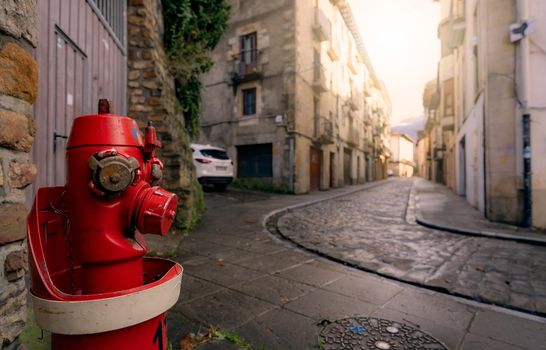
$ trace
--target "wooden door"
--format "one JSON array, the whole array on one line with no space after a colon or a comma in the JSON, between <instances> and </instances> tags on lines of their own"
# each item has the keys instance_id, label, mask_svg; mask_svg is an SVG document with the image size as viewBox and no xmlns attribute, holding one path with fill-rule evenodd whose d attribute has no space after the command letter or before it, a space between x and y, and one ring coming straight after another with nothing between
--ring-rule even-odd
<instances>
[{"instance_id":1,"label":"wooden door","mask_svg":"<svg viewBox=\"0 0 546 350\"><path fill-rule=\"evenodd\" d=\"M66 143L74 118L84 114L96 113L98 98L106 98L112 101L115 113L126 114L126 46L125 42L126 14L126 1L122 0L103 1L99 0L38 0L40 25L38 46L35 52L40 76L38 96L34 109L34 117L37 129L32 153L33 161L37 165L38 175L30 195L40 186L64 185L65 181L65 161Z\"/></svg>"},{"instance_id":2,"label":"wooden door","mask_svg":"<svg viewBox=\"0 0 546 350\"><path fill-rule=\"evenodd\" d=\"M320 183L321 161L321 150L314 148L310 148L310 191L318 191L320 188Z\"/></svg>"}]
</instances>

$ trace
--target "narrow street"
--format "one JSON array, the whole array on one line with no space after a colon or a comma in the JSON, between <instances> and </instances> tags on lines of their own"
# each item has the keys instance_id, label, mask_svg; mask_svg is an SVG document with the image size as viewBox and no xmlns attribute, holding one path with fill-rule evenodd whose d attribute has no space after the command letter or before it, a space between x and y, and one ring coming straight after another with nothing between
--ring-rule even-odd
<instances>
[{"instance_id":1,"label":"narrow street","mask_svg":"<svg viewBox=\"0 0 546 350\"><path fill-rule=\"evenodd\" d=\"M411 208L406 212L408 200L411 196L412 180L397 179L299 196L270 194L229 190L223 193L206 193L207 212L199 227L187 236L170 235L166 242L160 238L151 240L151 248L160 254L178 260L184 267L181 298L169 313L169 337L175 350L192 333L206 332L211 325L242 339L254 349L341 349L351 345L335 345L339 339L325 337L333 327L360 320L406 326L410 335L418 329L419 341L434 338L440 345L429 344L432 349L468 350L541 349L546 342L546 322L544 318L481 303L414 286L448 278L471 291L471 283L491 285L488 275L505 275L491 271L495 261L512 247L516 250L507 257L521 264L508 270L511 278L519 275L514 272L529 265L529 275L545 251L541 248L488 239L474 238L430 230L407 222L412 217ZM398 281L386 278L325 259L317 254L304 251L264 229L264 220L276 212L280 213L279 228L303 244L354 264L358 261L369 264L365 267L384 275L392 274ZM242 349L226 339L215 339L200 345L196 349ZM456 271L462 267L482 270L487 282ZM522 254L535 254L534 260L523 266ZM313 204L282 214L287 208L304 205ZM538 278L534 275L527 280L534 284ZM415 285L399 282L404 279Z\"/></svg>"},{"instance_id":2,"label":"narrow street","mask_svg":"<svg viewBox=\"0 0 546 350\"><path fill-rule=\"evenodd\" d=\"M546 247L482 237L472 237L429 229L415 223L414 186L417 179L395 178L367 190L299 209L292 210L278 218L277 227L281 234L305 247L373 272L400 280L494 304L500 305L546 315Z\"/></svg>"}]
</instances>

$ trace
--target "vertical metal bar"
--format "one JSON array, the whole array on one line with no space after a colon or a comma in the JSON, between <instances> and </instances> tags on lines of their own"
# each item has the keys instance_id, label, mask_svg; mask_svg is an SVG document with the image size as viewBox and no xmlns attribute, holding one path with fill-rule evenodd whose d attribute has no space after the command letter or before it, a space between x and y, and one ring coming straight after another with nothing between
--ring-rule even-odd
<instances>
[{"instance_id":1,"label":"vertical metal bar","mask_svg":"<svg viewBox=\"0 0 546 350\"><path fill-rule=\"evenodd\" d=\"M523 162L524 170L523 168L524 186L524 223L526 227L532 227L532 203L531 180L531 149L530 118L530 114L523 114Z\"/></svg>"}]
</instances>

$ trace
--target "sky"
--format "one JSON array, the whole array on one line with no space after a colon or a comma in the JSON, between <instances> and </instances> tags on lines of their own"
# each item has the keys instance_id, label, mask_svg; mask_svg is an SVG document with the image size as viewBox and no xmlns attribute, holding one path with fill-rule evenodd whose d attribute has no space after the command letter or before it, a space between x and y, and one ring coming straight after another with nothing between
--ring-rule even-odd
<instances>
[{"instance_id":1,"label":"sky","mask_svg":"<svg viewBox=\"0 0 546 350\"><path fill-rule=\"evenodd\" d=\"M392 101L393 109L391 121L392 127L414 124L418 121L423 121L422 93L426 83L436 77L437 66L440 58L440 43L437 37L437 26L440 20L440 10L438 2L431 0L348 0L372 63L379 79L384 81Z\"/></svg>"}]
</instances>

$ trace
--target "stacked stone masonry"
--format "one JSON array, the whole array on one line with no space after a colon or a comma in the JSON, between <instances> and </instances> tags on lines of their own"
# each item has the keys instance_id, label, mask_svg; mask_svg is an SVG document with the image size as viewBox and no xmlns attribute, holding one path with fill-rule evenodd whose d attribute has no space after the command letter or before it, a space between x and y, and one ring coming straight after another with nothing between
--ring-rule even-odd
<instances>
[{"instance_id":1,"label":"stacked stone masonry","mask_svg":"<svg viewBox=\"0 0 546 350\"><path fill-rule=\"evenodd\" d=\"M178 227L182 224L192 203L191 184L195 183L189 139L184 127L184 119L176 100L174 93L174 80L167 67L167 59L163 44L163 19L161 1L128 0L128 10L128 115L138 121L142 128L150 120L156 128L163 147L158 153L164 163L163 186L174 192L179 196L181 203L177 217Z\"/></svg>"},{"instance_id":2,"label":"stacked stone masonry","mask_svg":"<svg viewBox=\"0 0 546 350\"><path fill-rule=\"evenodd\" d=\"M36 179L36 169L29 159L29 153L33 143L35 132L34 122L32 118L32 107L38 92L38 66L31 51L37 46L37 0L4 0L0 13L0 348L15 349L21 348L18 338L26 322L26 305L27 295L24 278L27 270L26 233L26 213L24 189Z\"/></svg>"}]
</instances>

